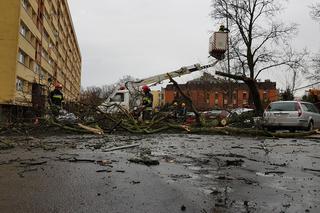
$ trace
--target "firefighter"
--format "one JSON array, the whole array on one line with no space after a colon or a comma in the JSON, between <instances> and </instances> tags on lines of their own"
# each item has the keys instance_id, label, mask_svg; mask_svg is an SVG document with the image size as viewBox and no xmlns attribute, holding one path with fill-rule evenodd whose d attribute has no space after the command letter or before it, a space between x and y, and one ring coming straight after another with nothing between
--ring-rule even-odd
<instances>
[{"instance_id":1,"label":"firefighter","mask_svg":"<svg viewBox=\"0 0 320 213\"><path fill-rule=\"evenodd\" d=\"M219 30L219 32L230 32L228 28L227 29L224 25L220 25Z\"/></svg>"},{"instance_id":2,"label":"firefighter","mask_svg":"<svg viewBox=\"0 0 320 213\"><path fill-rule=\"evenodd\" d=\"M152 96L150 88L146 85L142 87L142 89L144 93L143 102L142 100L143 110L143 120L151 120L152 114L153 98L153 94Z\"/></svg>"},{"instance_id":3,"label":"firefighter","mask_svg":"<svg viewBox=\"0 0 320 213\"><path fill-rule=\"evenodd\" d=\"M225 30L226 30L224 25L220 25L219 30L219 32L225 32Z\"/></svg>"},{"instance_id":4,"label":"firefighter","mask_svg":"<svg viewBox=\"0 0 320 213\"><path fill-rule=\"evenodd\" d=\"M50 93L50 99L49 99L52 112L55 116L57 116L62 108L62 103L64 99L62 91L61 91L63 87L62 88L62 84L58 83L55 85L55 89Z\"/></svg>"},{"instance_id":5,"label":"firefighter","mask_svg":"<svg viewBox=\"0 0 320 213\"><path fill-rule=\"evenodd\" d=\"M178 111L178 104L176 101L174 102L170 105L168 109L170 118L175 119L177 119Z\"/></svg>"},{"instance_id":6,"label":"firefighter","mask_svg":"<svg viewBox=\"0 0 320 213\"><path fill-rule=\"evenodd\" d=\"M180 122L184 122L186 119L187 110L186 105L184 102L182 102L180 108L179 107L178 120Z\"/></svg>"},{"instance_id":7,"label":"firefighter","mask_svg":"<svg viewBox=\"0 0 320 213\"><path fill-rule=\"evenodd\" d=\"M184 103L182 103L181 106L179 115L183 117L185 117L187 112L186 104Z\"/></svg>"}]
</instances>

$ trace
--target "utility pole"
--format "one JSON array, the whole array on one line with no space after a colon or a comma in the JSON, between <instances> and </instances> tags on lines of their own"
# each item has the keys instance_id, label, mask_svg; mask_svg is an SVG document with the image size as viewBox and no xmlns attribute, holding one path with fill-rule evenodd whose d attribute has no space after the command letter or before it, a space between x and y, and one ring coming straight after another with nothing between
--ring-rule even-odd
<instances>
[{"instance_id":1,"label":"utility pole","mask_svg":"<svg viewBox=\"0 0 320 213\"><path fill-rule=\"evenodd\" d=\"M230 74L230 50L229 43L230 45L229 38L229 33L228 33L227 48L227 64L228 62L227 67L228 65L227 69L227 73ZM230 32L229 28L229 24L228 11L228 3L226 3L226 9L227 13L226 20L226 27L229 32Z\"/></svg>"},{"instance_id":2,"label":"utility pole","mask_svg":"<svg viewBox=\"0 0 320 213\"><path fill-rule=\"evenodd\" d=\"M226 28L228 32L227 43L227 73L230 74L230 50L229 43L230 45L229 34L230 33L229 26L228 4L226 1ZM228 105L233 105L233 87L232 89L230 78L228 78Z\"/></svg>"}]
</instances>

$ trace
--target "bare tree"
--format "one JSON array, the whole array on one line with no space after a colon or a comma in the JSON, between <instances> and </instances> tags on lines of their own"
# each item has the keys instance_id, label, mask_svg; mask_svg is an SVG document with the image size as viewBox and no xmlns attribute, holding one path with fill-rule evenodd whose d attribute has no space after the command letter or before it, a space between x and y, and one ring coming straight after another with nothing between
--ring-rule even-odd
<instances>
[{"instance_id":1,"label":"bare tree","mask_svg":"<svg viewBox=\"0 0 320 213\"><path fill-rule=\"evenodd\" d=\"M89 87L85 89L83 89L81 90L80 95L80 102L87 105L93 106L97 106L101 104L103 100L102 95L102 89L99 87Z\"/></svg>"},{"instance_id":2,"label":"bare tree","mask_svg":"<svg viewBox=\"0 0 320 213\"><path fill-rule=\"evenodd\" d=\"M120 79L114 84L106 85L104 85L100 87L92 86L94 87L88 87L84 89L82 87L80 97L81 103L88 105L94 106L98 106L99 105L109 97L114 91L114 90L118 88L117 85L122 85L124 86L126 82L131 81L136 81L137 79L129 75L125 75L127 76L124 76Z\"/></svg>"},{"instance_id":3,"label":"bare tree","mask_svg":"<svg viewBox=\"0 0 320 213\"><path fill-rule=\"evenodd\" d=\"M296 69L301 67L306 54L299 54L291 48L289 42L297 32L297 24L285 24L277 20L275 17L283 11L282 3L286 0L212 0L212 4L213 8L212 17L223 22L227 17L230 21L230 49L231 59L234 65L234 70L238 70L237 74L230 74L219 72L216 74L243 81L248 85L250 92L250 97L254 104L259 115L263 114L263 107L261 102L256 80L262 72L273 69L284 69L279 67L285 66L290 69ZM239 74L239 70L243 71Z\"/></svg>"},{"instance_id":4,"label":"bare tree","mask_svg":"<svg viewBox=\"0 0 320 213\"><path fill-rule=\"evenodd\" d=\"M320 54L315 55L312 59L312 67L313 71L310 76L309 79L312 81L320 81Z\"/></svg>"},{"instance_id":5,"label":"bare tree","mask_svg":"<svg viewBox=\"0 0 320 213\"><path fill-rule=\"evenodd\" d=\"M320 21L320 3L318 3L314 5L311 7L311 14L312 18L316 20L316 21Z\"/></svg>"},{"instance_id":6,"label":"bare tree","mask_svg":"<svg viewBox=\"0 0 320 213\"><path fill-rule=\"evenodd\" d=\"M310 80L315 81L319 81L320 79L320 55L319 53L314 56L313 55L312 62L312 68L313 72L310 76ZM320 23L320 3L317 3L311 7L311 17L316 21L319 23Z\"/></svg>"}]
</instances>

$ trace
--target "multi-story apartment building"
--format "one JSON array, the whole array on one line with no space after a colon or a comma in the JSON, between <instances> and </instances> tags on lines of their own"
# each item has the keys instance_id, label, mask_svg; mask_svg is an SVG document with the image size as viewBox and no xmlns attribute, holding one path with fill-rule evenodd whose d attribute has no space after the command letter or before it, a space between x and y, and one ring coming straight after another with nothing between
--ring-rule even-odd
<instances>
[{"instance_id":1,"label":"multi-story apartment building","mask_svg":"<svg viewBox=\"0 0 320 213\"><path fill-rule=\"evenodd\" d=\"M45 105L47 92L52 88L55 83L61 83L66 100L73 101L78 99L80 91L81 69L81 55L68 5L67 0L2 0L0 3L0 102L0 108L8 108L9 106L40 107Z\"/></svg>"}]
</instances>

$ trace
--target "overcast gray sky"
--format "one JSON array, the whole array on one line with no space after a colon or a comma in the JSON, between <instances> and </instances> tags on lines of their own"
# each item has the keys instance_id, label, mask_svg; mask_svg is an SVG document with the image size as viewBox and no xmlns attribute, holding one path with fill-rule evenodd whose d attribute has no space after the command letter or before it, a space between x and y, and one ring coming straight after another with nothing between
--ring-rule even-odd
<instances>
[{"instance_id":1,"label":"overcast gray sky","mask_svg":"<svg viewBox=\"0 0 320 213\"><path fill-rule=\"evenodd\" d=\"M143 0L68 0L83 59L82 78L82 86L98 86L113 83L125 75L131 75L138 78L142 78L170 71L178 68L196 63L208 64L208 46L209 32L218 27L209 16L211 9L211 0L163 0L159 1ZM294 42L295 48L300 49L306 47L310 50L316 52L320 49L320 25L314 22L309 15L309 6L318 1L315 0L290 0L287 9L282 16L285 21L298 23L300 32L297 38ZM279 73L265 73L262 77L277 81L280 87L285 86L285 76Z\"/></svg>"}]
</instances>

